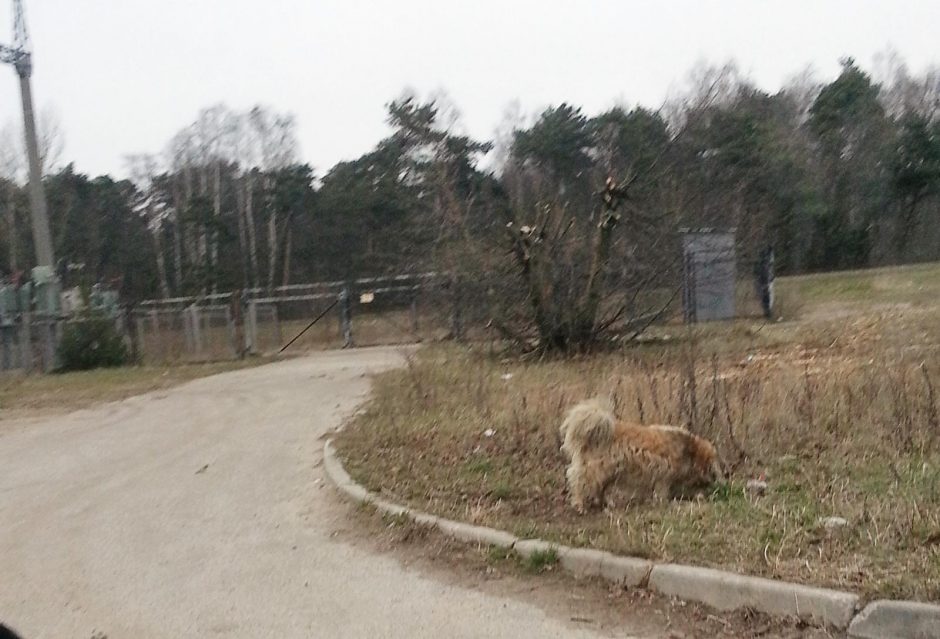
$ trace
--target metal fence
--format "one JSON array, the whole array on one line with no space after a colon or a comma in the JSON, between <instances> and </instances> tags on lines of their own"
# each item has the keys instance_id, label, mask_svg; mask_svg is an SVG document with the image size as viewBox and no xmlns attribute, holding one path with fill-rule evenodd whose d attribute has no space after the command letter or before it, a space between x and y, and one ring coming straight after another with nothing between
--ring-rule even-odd
<instances>
[{"instance_id":1,"label":"metal fence","mask_svg":"<svg viewBox=\"0 0 940 639\"><path fill-rule=\"evenodd\" d=\"M297 350L390 344L441 339L459 334L461 330L451 278L434 272L373 278L291 285L265 291L256 289L143 302L134 309L132 317L138 351L144 361L209 360L277 352L292 339L291 350Z\"/></svg>"},{"instance_id":2,"label":"metal fence","mask_svg":"<svg viewBox=\"0 0 940 639\"><path fill-rule=\"evenodd\" d=\"M139 360L147 364L231 359L250 354L275 354L289 344L292 351L458 339L497 338L488 321L496 310L489 307L494 296L505 301L522 291L503 291L503 280L462 279L451 274L433 272L283 286L269 291L257 289L145 301L131 308L115 306L109 314ZM682 304L664 314L656 313L656 321L702 321L724 317L758 316L762 313L760 291L755 295L755 283L747 267L756 261L749 256L735 256L733 237L699 229L686 236L683 246ZM81 320L81 315L52 317L34 313L0 314L0 370L49 371L56 367L56 346L69 323ZM645 293L657 299L656 308L675 297L667 290L653 289ZM772 300L772 271L769 293Z\"/></svg>"},{"instance_id":3,"label":"metal fence","mask_svg":"<svg viewBox=\"0 0 940 639\"><path fill-rule=\"evenodd\" d=\"M49 372L58 366L56 353L63 329L61 318L29 313L23 313L13 316L0 316L0 371L21 370L26 372L39 371Z\"/></svg>"}]
</instances>

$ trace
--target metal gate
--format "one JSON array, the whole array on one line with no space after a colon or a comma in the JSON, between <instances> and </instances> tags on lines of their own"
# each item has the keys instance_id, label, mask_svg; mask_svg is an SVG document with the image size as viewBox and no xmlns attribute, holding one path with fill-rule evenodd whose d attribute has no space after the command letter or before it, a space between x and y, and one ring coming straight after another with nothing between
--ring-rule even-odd
<instances>
[{"instance_id":1,"label":"metal gate","mask_svg":"<svg viewBox=\"0 0 940 639\"><path fill-rule=\"evenodd\" d=\"M683 306L685 320L689 323L728 319L735 317L735 293L736 273L735 230L702 229L681 229L683 257Z\"/></svg>"}]
</instances>

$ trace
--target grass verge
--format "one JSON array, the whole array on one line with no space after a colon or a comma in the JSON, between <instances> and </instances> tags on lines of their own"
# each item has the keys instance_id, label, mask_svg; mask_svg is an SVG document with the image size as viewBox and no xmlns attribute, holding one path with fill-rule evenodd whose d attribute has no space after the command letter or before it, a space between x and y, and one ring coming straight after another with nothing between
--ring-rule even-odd
<instances>
[{"instance_id":1,"label":"grass verge","mask_svg":"<svg viewBox=\"0 0 940 639\"><path fill-rule=\"evenodd\" d=\"M768 325L742 323L710 326L603 355L565 360L526 361L452 346L425 349L404 368L378 377L373 400L338 437L337 447L352 476L372 490L443 516L510 530L513 534L661 560L715 567L751 574L856 591L868 596L940 601L940 369L933 363L940 327L933 311L893 309L844 317ZM580 517L567 506L557 428L566 409L577 400L602 392L612 395L622 417L646 423L683 424L713 440L734 469L733 479L701 500L622 506ZM767 494L749 494L745 482L756 477L767 478Z\"/></svg>"},{"instance_id":2,"label":"grass verge","mask_svg":"<svg viewBox=\"0 0 940 639\"><path fill-rule=\"evenodd\" d=\"M20 373L0 373L0 419L23 415L34 416L80 409L99 403L118 400L148 392L170 388L191 380L215 374L259 365L272 360L263 358L253 358L240 361L176 365L163 367L151 366L126 367L45 375L24 375Z\"/></svg>"}]
</instances>

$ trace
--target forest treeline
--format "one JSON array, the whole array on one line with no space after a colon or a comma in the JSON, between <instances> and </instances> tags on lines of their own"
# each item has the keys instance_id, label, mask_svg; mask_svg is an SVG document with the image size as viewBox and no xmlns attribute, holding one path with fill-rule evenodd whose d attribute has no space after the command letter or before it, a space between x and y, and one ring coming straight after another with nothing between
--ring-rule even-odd
<instances>
[{"instance_id":1,"label":"forest treeline","mask_svg":"<svg viewBox=\"0 0 940 639\"><path fill-rule=\"evenodd\" d=\"M612 223L601 206L605 184L615 185L617 230L604 250L601 276L643 280L671 250L670 238L682 227L734 227L744 260L765 246L774 246L778 272L793 273L940 259L940 234L933 224L940 210L940 70L912 76L900 62L879 82L848 58L836 80L819 84L806 74L772 95L749 83L731 66L700 69L687 90L658 109L617 107L590 115L574 104L556 104L529 118L507 119L494 141L475 140L463 134L447 100L403 96L387 105L390 134L365 155L319 173L299 160L294 117L261 107L242 112L218 105L207 109L169 141L163 153L128 157L128 179L85 175L70 164L46 173L45 182L56 254L68 279L118 282L123 297L130 300L250 287L270 288L287 283L439 269L496 270L515 259L515 268L531 269L535 259L550 260L549 269L590 270L600 236L584 230ZM33 261L28 202L16 145L7 143L0 152L0 269L6 273L27 269ZM565 241L569 234L588 238L579 244ZM550 256L536 248L554 242ZM539 295L537 281L528 293Z\"/></svg>"}]
</instances>

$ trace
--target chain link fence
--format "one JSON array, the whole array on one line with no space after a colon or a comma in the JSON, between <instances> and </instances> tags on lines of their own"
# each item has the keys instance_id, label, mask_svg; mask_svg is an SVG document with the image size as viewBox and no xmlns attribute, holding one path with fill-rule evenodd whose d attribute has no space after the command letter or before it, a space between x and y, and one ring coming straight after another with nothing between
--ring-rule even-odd
<instances>
[{"instance_id":1,"label":"chain link fence","mask_svg":"<svg viewBox=\"0 0 940 639\"><path fill-rule=\"evenodd\" d=\"M450 279L435 272L286 286L269 291L249 290L193 297L144 301L133 310L132 319L138 352L144 362L199 361L240 357L246 354L269 354L279 352L289 342L293 351L439 340L458 335L460 328Z\"/></svg>"},{"instance_id":2,"label":"chain link fence","mask_svg":"<svg viewBox=\"0 0 940 639\"><path fill-rule=\"evenodd\" d=\"M146 301L131 308L123 307L111 314L133 353L145 364L210 361L239 358L249 354L275 354L289 346L290 352L459 339L499 339L505 336L493 318L525 313L525 287L495 275L490 278L462 278L446 273L421 273L285 286L267 292L259 289ZM768 317L767 304L773 305L773 256L735 254L733 240L726 239L715 253L715 236L710 235L697 255L686 255L682 284L650 286L640 296L612 297L606 315L614 315L620 306L624 335L650 320L660 323L717 319L708 314L719 305L729 317ZM56 367L56 347L68 322L81 321L80 317L47 317L37 313L0 314L0 370L49 371Z\"/></svg>"}]
</instances>

